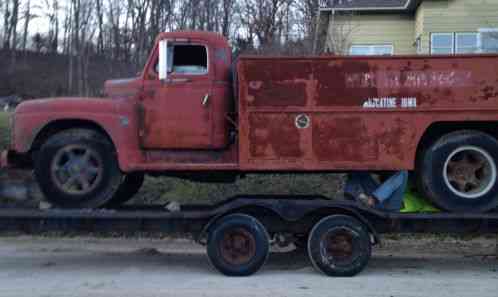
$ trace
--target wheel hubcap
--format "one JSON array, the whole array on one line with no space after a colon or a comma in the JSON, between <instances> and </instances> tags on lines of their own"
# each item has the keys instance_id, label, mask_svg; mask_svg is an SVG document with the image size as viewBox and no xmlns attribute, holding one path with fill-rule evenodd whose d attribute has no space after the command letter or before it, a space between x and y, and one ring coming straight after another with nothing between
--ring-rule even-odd
<instances>
[{"instance_id":1,"label":"wheel hubcap","mask_svg":"<svg viewBox=\"0 0 498 297\"><path fill-rule=\"evenodd\" d=\"M225 261L233 265L241 265L247 263L255 256L256 250L256 242L254 237L251 233L246 230L242 228L237 228L226 232L221 243L220 250L222 256Z\"/></svg>"},{"instance_id":2,"label":"wheel hubcap","mask_svg":"<svg viewBox=\"0 0 498 297\"><path fill-rule=\"evenodd\" d=\"M457 149L450 154L445 163L443 171L445 183L450 190L455 194L463 198L472 199L478 198L488 193L496 182L497 172L495 163L492 157L487 152L480 148L472 146L466 146Z\"/></svg>"},{"instance_id":3,"label":"wheel hubcap","mask_svg":"<svg viewBox=\"0 0 498 297\"><path fill-rule=\"evenodd\" d=\"M350 230L343 228L336 230L332 230L323 235L320 246L322 258L330 265L335 266L346 266L355 261L357 257L355 252L358 247L355 239L356 235Z\"/></svg>"},{"instance_id":4,"label":"wheel hubcap","mask_svg":"<svg viewBox=\"0 0 498 297\"><path fill-rule=\"evenodd\" d=\"M73 195L84 195L94 190L101 181L103 173L103 163L99 154L93 149L84 145L71 145L62 148L58 151L52 161L50 171L52 179L59 190L65 193Z\"/></svg>"}]
</instances>

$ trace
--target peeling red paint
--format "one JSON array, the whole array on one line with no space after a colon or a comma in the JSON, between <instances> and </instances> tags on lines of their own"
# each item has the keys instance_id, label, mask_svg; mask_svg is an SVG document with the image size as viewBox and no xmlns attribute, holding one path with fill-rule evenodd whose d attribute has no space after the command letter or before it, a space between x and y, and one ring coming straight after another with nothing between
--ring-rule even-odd
<instances>
[{"instance_id":1,"label":"peeling red paint","mask_svg":"<svg viewBox=\"0 0 498 297\"><path fill-rule=\"evenodd\" d=\"M408 56L404 57L241 57L237 65L238 98L232 98L231 57L228 42L218 34L201 32L175 32L162 34L157 38L205 45L208 49L209 72L204 75L171 75L169 81L159 81L154 69L159 56L156 44L140 77L131 79L108 81L105 86L106 93L111 99L69 98L53 100L38 100L21 104L16 111L13 148L18 153L28 153L39 131L54 121L79 119L95 123L111 137L117 151L122 171L203 171L226 170L253 171L317 171L414 169L417 146L428 127L437 122L498 122L498 56L484 55L453 57Z\"/></svg>"}]
</instances>

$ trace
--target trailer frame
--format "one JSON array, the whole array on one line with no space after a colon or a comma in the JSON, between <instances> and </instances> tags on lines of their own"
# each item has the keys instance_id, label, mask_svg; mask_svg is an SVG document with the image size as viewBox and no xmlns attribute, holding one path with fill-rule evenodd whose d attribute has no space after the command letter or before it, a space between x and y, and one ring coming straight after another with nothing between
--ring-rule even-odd
<instances>
[{"instance_id":1,"label":"trailer frame","mask_svg":"<svg viewBox=\"0 0 498 297\"><path fill-rule=\"evenodd\" d=\"M269 232L302 232L306 225L304 221L311 218L334 214L351 215L366 225L377 239L379 234L390 233L418 233L483 234L498 233L498 212L484 213L402 213L377 210L352 201L341 199L330 199L324 196L270 195L244 195L230 198L214 204L182 204L179 211L168 211L164 205L142 205L122 206L118 208L93 210L89 209L74 210L64 209L0 208L0 233L11 232L19 232L29 234L49 232L105 233L106 231L128 233L140 232L203 235L216 219L232 213L246 213L259 218L268 224Z\"/></svg>"}]
</instances>

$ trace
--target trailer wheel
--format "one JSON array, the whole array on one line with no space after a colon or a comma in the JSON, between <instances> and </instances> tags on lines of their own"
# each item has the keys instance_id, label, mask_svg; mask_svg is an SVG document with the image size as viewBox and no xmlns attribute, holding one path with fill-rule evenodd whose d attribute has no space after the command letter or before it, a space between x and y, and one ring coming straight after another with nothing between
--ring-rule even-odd
<instances>
[{"instance_id":1,"label":"trailer wheel","mask_svg":"<svg viewBox=\"0 0 498 297\"><path fill-rule=\"evenodd\" d=\"M123 180L118 189L111 200L105 206L111 208L115 208L125 203L135 196L138 192L142 186L144 181L144 174L140 173L131 173L124 176Z\"/></svg>"},{"instance_id":2,"label":"trailer wheel","mask_svg":"<svg viewBox=\"0 0 498 297\"><path fill-rule=\"evenodd\" d=\"M346 215L333 215L325 218L318 222L313 228L310 234L308 242L308 255L314 267L319 271L329 276L341 277L354 276L363 270L367 264L371 256L371 243L369 234L364 225L354 218Z\"/></svg>"},{"instance_id":3,"label":"trailer wheel","mask_svg":"<svg viewBox=\"0 0 498 297\"><path fill-rule=\"evenodd\" d=\"M248 276L253 274L259 270L265 263L269 255L270 239L265 227L255 218L244 214L232 214L222 218L211 227L209 231L207 245L207 253L210 263L219 271L225 275L230 276Z\"/></svg>"},{"instance_id":4,"label":"trailer wheel","mask_svg":"<svg viewBox=\"0 0 498 297\"><path fill-rule=\"evenodd\" d=\"M452 212L486 212L498 206L498 140L483 132L466 130L449 133L438 140L424 152L420 161L418 173L418 181L421 192L440 208Z\"/></svg>"},{"instance_id":5,"label":"trailer wheel","mask_svg":"<svg viewBox=\"0 0 498 297\"><path fill-rule=\"evenodd\" d=\"M70 129L51 136L41 147L35 162L35 176L46 199L57 207L66 208L97 208L106 204L113 196L117 190L122 178L113 147L106 137L96 131L85 129Z\"/></svg>"}]
</instances>

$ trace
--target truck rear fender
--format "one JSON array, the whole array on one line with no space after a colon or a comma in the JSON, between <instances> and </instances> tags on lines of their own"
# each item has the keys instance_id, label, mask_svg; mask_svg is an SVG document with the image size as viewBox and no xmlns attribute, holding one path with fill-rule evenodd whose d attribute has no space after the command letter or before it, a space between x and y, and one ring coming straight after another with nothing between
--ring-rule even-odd
<instances>
[{"instance_id":1,"label":"truck rear fender","mask_svg":"<svg viewBox=\"0 0 498 297\"><path fill-rule=\"evenodd\" d=\"M419 141L417 146L416 153L416 164L418 163L418 159L423 151L445 134L460 130L474 130L483 132L488 134L498 139L498 121L445 121L443 122L435 122L431 124L426 128Z\"/></svg>"},{"instance_id":2,"label":"truck rear fender","mask_svg":"<svg viewBox=\"0 0 498 297\"><path fill-rule=\"evenodd\" d=\"M211 228L215 225L218 220L227 215L236 213L240 213L250 215L260 220L270 232L272 228L267 218L271 218L273 222L276 219L285 224L292 223L297 223L307 229L307 234L311 230L316 223L326 216L339 214L351 216L360 221L367 229L372 236L373 245L381 242L378 233L373 226L361 213L350 207L338 205L333 207L322 207L318 205L309 207L292 207L292 209L286 207L282 208L281 205L276 204L276 208L266 205L260 205L254 204L232 209L226 212L222 212L210 219L196 239L198 243L207 244L207 236Z\"/></svg>"}]
</instances>

